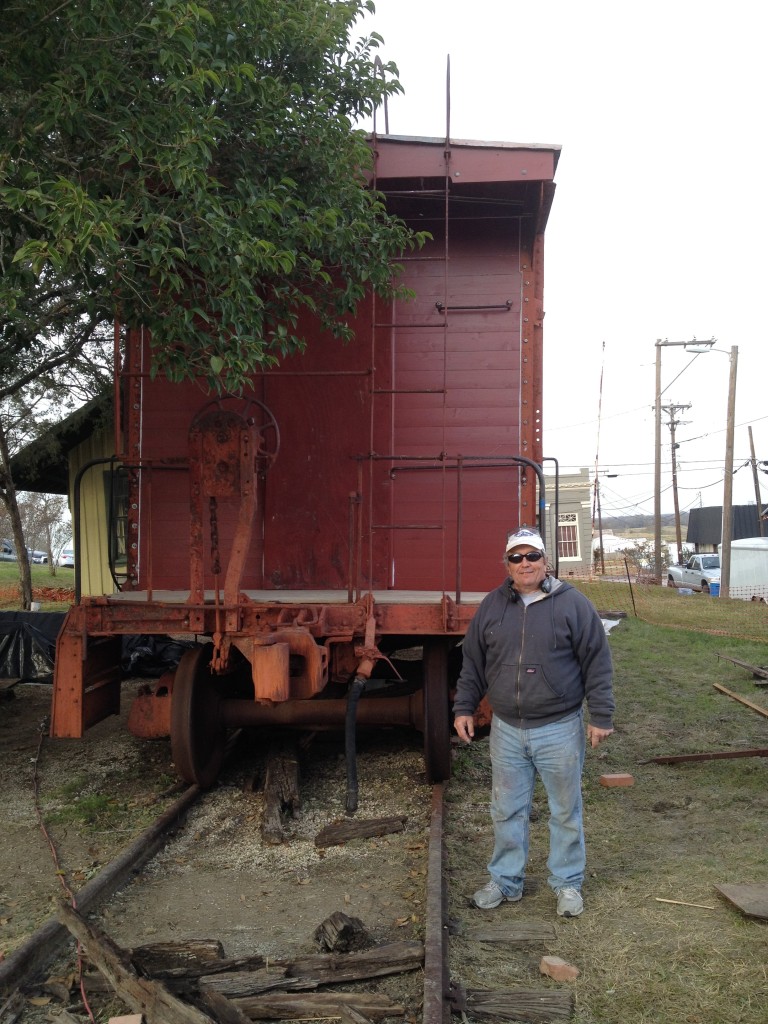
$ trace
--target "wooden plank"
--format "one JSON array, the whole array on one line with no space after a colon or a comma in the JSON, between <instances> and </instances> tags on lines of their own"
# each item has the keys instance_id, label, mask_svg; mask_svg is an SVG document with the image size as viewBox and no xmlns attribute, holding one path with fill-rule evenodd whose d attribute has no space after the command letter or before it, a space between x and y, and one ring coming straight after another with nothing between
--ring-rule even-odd
<instances>
[{"instance_id":1,"label":"wooden plank","mask_svg":"<svg viewBox=\"0 0 768 1024\"><path fill-rule=\"evenodd\" d=\"M521 989L467 992L466 1007L468 1016L494 1021L524 1021L530 1024L536 1024L572 1018L575 1000L571 990L546 988L528 989Z\"/></svg>"},{"instance_id":2,"label":"wooden plank","mask_svg":"<svg viewBox=\"0 0 768 1024\"><path fill-rule=\"evenodd\" d=\"M314 989L318 986L313 982L304 982L303 979L288 978L286 968L272 965L253 971L239 971L200 977L199 982L200 992L216 992L231 1000L244 997L260 995L274 990L283 991L287 989L296 990Z\"/></svg>"},{"instance_id":3,"label":"wooden plank","mask_svg":"<svg viewBox=\"0 0 768 1024\"><path fill-rule=\"evenodd\" d=\"M174 996L159 982L139 977L130 962L129 952L120 948L99 928L87 922L70 906L63 904L59 911L59 919L85 948L87 958L109 981L118 997L133 1010L144 1015L147 1024L214 1024L212 1018L190 1005L183 1003Z\"/></svg>"},{"instance_id":4,"label":"wooden plank","mask_svg":"<svg viewBox=\"0 0 768 1024\"><path fill-rule=\"evenodd\" d=\"M360 1013L374 1021L389 1017L402 1017L405 1013L405 1007L394 1003L386 995L369 993L325 992L303 994L295 993L278 993L235 1000L236 1006L251 1020L262 1019L297 1020L304 1018L339 1018L341 1006L352 1006Z\"/></svg>"},{"instance_id":5,"label":"wooden plank","mask_svg":"<svg viewBox=\"0 0 768 1024\"><path fill-rule=\"evenodd\" d=\"M738 659L720 653L715 654L720 659L728 661L738 666L746 669L767 682L768 682L768 669L748 663Z\"/></svg>"},{"instance_id":6,"label":"wooden plank","mask_svg":"<svg viewBox=\"0 0 768 1024\"><path fill-rule=\"evenodd\" d=\"M304 956L290 961L280 960L276 962L285 966L287 975L305 981L310 980L318 984L331 984L365 979L420 969L424 961L424 945L418 941L402 941L381 945L365 951L342 954L319 954Z\"/></svg>"},{"instance_id":7,"label":"wooden plank","mask_svg":"<svg viewBox=\"0 0 768 1024\"><path fill-rule=\"evenodd\" d=\"M711 752L695 753L679 755L668 755L651 758L638 763L642 764L654 763L659 764L669 764L720 759L730 759L748 757L768 757L768 748L755 748L750 749L731 751Z\"/></svg>"},{"instance_id":8,"label":"wooden plank","mask_svg":"<svg viewBox=\"0 0 768 1024\"><path fill-rule=\"evenodd\" d=\"M715 888L728 900L748 916L763 919L768 919L768 883L748 883L744 884L716 884Z\"/></svg>"},{"instance_id":9,"label":"wooden plank","mask_svg":"<svg viewBox=\"0 0 768 1024\"><path fill-rule=\"evenodd\" d=\"M314 841L317 847L340 845L351 840L363 838L370 838L403 831L407 820L407 816L397 816L367 820L344 820L331 823L318 833Z\"/></svg>"},{"instance_id":10,"label":"wooden plank","mask_svg":"<svg viewBox=\"0 0 768 1024\"><path fill-rule=\"evenodd\" d=\"M735 700L749 707L765 717L768 717L768 709L765 708L750 701L731 691L720 684L714 683L714 688Z\"/></svg>"}]
</instances>

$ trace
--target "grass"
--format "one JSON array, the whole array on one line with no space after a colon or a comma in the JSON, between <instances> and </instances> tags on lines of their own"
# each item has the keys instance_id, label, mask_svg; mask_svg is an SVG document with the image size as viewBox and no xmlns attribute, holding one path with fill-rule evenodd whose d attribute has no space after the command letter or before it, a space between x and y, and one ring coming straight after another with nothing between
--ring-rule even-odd
<instances>
[{"instance_id":1,"label":"grass","mask_svg":"<svg viewBox=\"0 0 768 1024\"><path fill-rule=\"evenodd\" d=\"M74 570L55 566L55 576L51 571L51 565L30 565L34 601L39 599L42 611L66 611L73 599L55 600L43 596L50 590L70 592L74 593ZM0 562L0 611L9 611L20 610L19 568L16 562Z\"/></svg>"},{"instance_id":2,"label":"grass","mask_svg":"<svg viewBox=\"0 0 768 1024\"><path fill-rule=\"evenodd\" d=\"M716 681L768 711L768 690L756 686L749 672L716 657L724 648L724 637L655 626L630 617L611 632L617 706L616 733L587 757L584 784L588 861L584 916L571 922L554 917L554 899L546 884L547 818L544 791L536 790L540 819L531 825L531 851L525 900L494 910L495 920L555 921L556 939L547 949L478 945L458 938L453 946L452 976L469 989L555 986L539 975L538 961L545 952L560 956L581 969L575 984L577 1024L764 1024L768 989L768 922L747 917L718 894L716 883L768 883L766 758L746 758L661 765L647 762L658 755L768 747L768 723L763 716L713 689ZM449 789L447 846L451 876L451 916L469 925L479 912L468 907L467 896L486 879L485 865L492 849L488 809L490 774L487 740L459 752ZM733 655L754 665L768 661L764 643L726 641ZM627 771L636 779L633 787L617 789L600 786L600 774ZM694 902L714 909L690 907Z\"/></svg>"}]
</instances>

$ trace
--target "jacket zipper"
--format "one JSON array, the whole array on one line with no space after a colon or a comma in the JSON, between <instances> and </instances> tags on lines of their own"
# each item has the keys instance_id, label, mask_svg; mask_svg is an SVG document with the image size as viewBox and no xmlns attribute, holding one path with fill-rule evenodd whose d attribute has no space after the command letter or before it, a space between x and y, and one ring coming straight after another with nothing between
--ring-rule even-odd
<instances>
[{"instance_id":1,"label":"jacket zipper","mask_svg":"<svg viewBox=\"0 0 768 1024\"><path fill-rule=\"evenodd\" d=\"M525 620L527 613L527 605L523 605L523 622L521 628L521 632L520 651L517 665L516 684L516 702L518 710L518 717L522 723L521 703L520 698L521 688L520 684L521 670L523 660L525 637Z\"/></svg>"}]
</instances>

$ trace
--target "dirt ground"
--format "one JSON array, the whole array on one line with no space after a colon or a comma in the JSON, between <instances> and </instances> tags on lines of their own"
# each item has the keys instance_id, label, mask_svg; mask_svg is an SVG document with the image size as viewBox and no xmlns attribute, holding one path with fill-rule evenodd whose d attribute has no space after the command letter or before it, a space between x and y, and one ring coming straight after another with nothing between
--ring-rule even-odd
<instances>
[{"instance_id":1,"label":"dirt ground","mask_svg":"<svg viewBox=\"0 0 768 1024\"><path fill-rule=\"evenodd\" d=\"M423 937L423 893L430 790L425 780L420 739L417 735L381 737L372 746L360 739L358 819L404 816L404 832L318 850L313 839L324 826L344 818L345 764L339 738L315 738L310 771L302 782L300 814L286 824L287 842L277 846L262 841L263 796L258 790L265 748L242 742L233 754L218 784L191 809L187 824L142 876L104 904L98 916L100 925L123 948L189 937L219 939L227 957L257 953L271 958L318 952L313 931L335 910L360 919L376 943ZM45 735L50 687L20 683L0 708L0 813L6 826L0 833L0 899L1 951L6 957L67 900L64 883L75 893L139 834L182 790L175 778L168 741L137 741L123 727L131 697L142 681L123 684L123 714L100 723L81 740L52 740ZM378 986L418 1014L419 983L393 979ZM24 1022L55 1019L58 1001L41 991L42 1006L30 1006ZM52 967L52 975L62 977L71 967L65 958ZM38 811L47 823L43 833Z\"/></svg>"},{"instance_id":2,"label":"dirt ground","mask_svg":"<svg viewBox=\"0 0 768 1024\"><path fill-rule=\"evenodd\" d=\"M737 642L657 629L633 620L610 634L616 669L617 729L607 742L587 755L584 783L588 860L584 915L573 921L558 920L546 881L547 815L543 794L538 792L524 900L490 913L494 925L547 922L553 929L553 940L537 948L473 942L466 934L479 918L466 899L484 880L490 851L488 743L482 740L457 753L446 799L449 906L452 920L451 977L470 989L512 989L555 985L539 975L542 954L558 955L582 971L572 986L575 1024L763 1024L768 1017L768 921L745 915L717 893L717 884L768 884L768 794L764 756L661 766L648 760L658 755L768 747L766 717L713 690L718 682L768 711L768 690L757 688L747 672L717 658L719 651L745 656ZM312 932L336 909L361 919L377 942L423 937L423 890L429 798L418 735L397 734L360 742L360 818L407 815L406 832L318 852L313 839L324 825L344 817L344 761L339 741L319 740L312 747L312 772L303 779L301 816L290 824L287 847L266 847L260 836L262 797L251 785L261 768L259 751L238 752L218 784L189 815L190 827L170 843L143 880L132 883L106 905L99 920L115 941L127 947L182 937L220 938L228 955L257 952L273 956L315 951ZM52 741L44 737L50 688L23 684L0 710L0 948L7 954L54 912L63 894L61 878L77 888L133 840L161 809L178 796L168 743L135 741L116 718L103 722L79 741ZM407 1020L419 1020L420 977L383 979L379 989L404 1002ZM28 1007L21 1024L55 1020L63 1005L51 993L39 992L46 1005ZM619 789L601 786L601 774L631 772L635 785ZM41 807L59 858L59 871L36 819L36 802ZM124 716L137 682L125 683Z\"/></svg>"}]
</instances>

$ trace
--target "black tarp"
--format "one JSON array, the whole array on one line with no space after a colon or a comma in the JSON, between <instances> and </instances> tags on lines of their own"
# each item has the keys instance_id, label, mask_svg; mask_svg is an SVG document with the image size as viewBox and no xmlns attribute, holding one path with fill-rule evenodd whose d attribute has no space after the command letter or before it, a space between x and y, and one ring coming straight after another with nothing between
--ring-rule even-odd
<instances>
[{"instance_id":1,"label":"black tarp","mask_svg":"<svg viewBox=\"0 0 768 1024\"><path fill-rule=\"evenodd\" d=\"M65 612L0 612L0 678L29 681L48 682L52 681L56 641L65 617Z\"/></svg>"},{"instance_id":2,"label":"black tarp","mask_svg":"<svg viewBox=\"0 0 768 1024\"><path fill-rule=\"evenodd\" d=\"M193 642L174 639L166 635L148 635L141 634L123 636L121 666L125 676L153 677L158 678L166 672L174 670L185 651L195 646Z\"/></svg>"}]
</instances>

